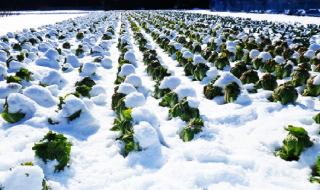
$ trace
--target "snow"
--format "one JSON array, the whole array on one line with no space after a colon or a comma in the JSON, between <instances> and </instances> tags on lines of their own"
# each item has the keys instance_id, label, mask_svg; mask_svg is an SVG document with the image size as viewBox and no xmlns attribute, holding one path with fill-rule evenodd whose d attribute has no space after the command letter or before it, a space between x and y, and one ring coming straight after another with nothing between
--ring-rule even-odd
<instances>
[{"instance_id":1,"label":"snow","mask_svg":"<svg viewBox=\"0 0 320 190\"><path fill-rule=\"evenodd\" d=\"M168 88L172 90L176 88L181 84L181 80L177 77L173 76L167 76L166 78L165 76L161 83L159 87L161 89L166 89Z\"/></svg>"},{"instance_id":2,"label":"snow","mask_svg":"<svg viewBox=\"0 0 320 190\"><path fill-rule=\"evenodd\" d=\"M184 85L180 85L182 86L178 86L174 91L176 93L177 93L179 100L183 99L185 97L195 97L196 95L196 94L195 90L191 87Z\"/></svg>"},{"instance_id":3,"label":"snow","mask_svg":"<svg viewBox=\"0 0 320 190\"><path fill-rule=\"evenodd\" d=\"M65 86L67 82L62 75L58 72L54 70L51 70L47 72L46 73L42 79L41 82L43 84L50 85L54 85L54 84L58 86L60 88L64 87Z\"/></svg>"},{"instance_id":4,"label":"snow","mask_svg":"<svg viewBox=\"0 0 320 190\"><path fill-rule=\"evenodd\" d=\"M74 14L41 14L41 16L37 14L16 15L7 17L1 17L0 20L0 25L3 27L0 27L0 34L4 34L8 32L20 31L24 29L25 28L36 28L42 26L42 25L53 24L67 19L85 15L85 13L83 13L79 12L79 13L75 12Z\"/></svg>"},{"instance_id":5,"label":"snow","mask_svg":"<svg viewBox=\"0 0 320 190\"><path fill-rule=\"evenodd\" d=\"M42 169L38 166L17 166L6 176L5 177L3 184L4 188L7 190L42 190L42 182L44 178L44 175Z\"/></svg>"},{"instance_id":6,"label":"snow","mask_svg":"<svg viewBox=\"0 0 320 190\"><path fill-rule=\"evenodd\" d=\"M117 92L120 93L126 94L127 95L129 94L137 91L135 87L132 85L128 83L121 83L119 86L119 88Z\"/></svg>"},{"instance_id":7,"label":"snow","mask_svg":"<svg viewBox=\"0 0 320 190\"><path fill-rule=\"evenodd\" d=\"M193 60L194 60L194 64L205 63L206 63L206 60L200 55L199 54L195 54Z\"/></svg>"},{"instance_id":8,"label":"snow","mask_svg":"<svg viewBox=\"0 0 320 190\"><path fill-rule=\"evenodd\" d=\"M51 92L47 89L43 87L35 85L33 85L28 87L23 90L23 94L31 99L40 105L46 107L50 107L56 105L56 102L51 94Z\"/></svg>"},{"instance_id":9,"label":"snow","mask_svg":"<svg viewBox=\"0 0 320 190\"><path fill-rule=\"evenodd\" d=\"M110 58L106 57L101 60L101 64L104 68L108 69L112 68L112 60Z\"/></svg>"},{"instance_id":10,"label":"snow","mask_svg":"<svg viewBox=\"0 0 320 190\"><path fill-rule=\"evenodd\" d=\"M9 113L15 113L20 112L26 114L26 117L30 117L36 112L36 108L35 103L31 99L26 96L19 93L12 93L7 96L8 109Z\"/></svg>"},{"instance_id":11,"label":"snow","mask_svg":"<svg viewBox=\"0 0 320 190\"><path fill-rule=\"evenodd\" d=\"M80 63L78 59L75 55L68 55L66 59L68 60L66 62L70 64L71 66L72 64L72 67L76 68L80 67Z\"/></svg>"},{"instance_id":12,"label":"snow","mask_svg":"<svg viewBox=\"0 0 320 190\"><path fill-rule=\"evenodd\" d=\"M135 73L135 67L131 64L123 64L121 67L121 69L119 73L119 76L123 77L126 76L131 75L129 74Z\"/></svg>"},{"instance_id":13,"label":"snow","mask_svg":"<svg viewBox=\"0 0 320 190\"><path fill-rule=\"evenodd\" d=\"M213 67L212 67L206 72L206 76L210 79L214 79L217 78L218 74L219 74L217 68Z\"/></svg>"},{"instance_id":14,"label":"snow","mask_svg":"<svg viewBox=\"0 0 320 190\"><path fill-rule=\"evenodd\" d=\"M320 75L318 75L314 77L313 80L313 85L320 85Z\"/></svg>"},{"instance_id":15,"label":"snow","mask_svg":"<svg viewBox=\"0 0 320 190\"><path fill-rule=\"evenodd\" d=\"M187 98L188 104L191 108L198 108L200 104L199 100L193 97L189 97Z\"/></svg>"},{"instance_id":16,"label":"snow","mask_svg":"<svg viewBox=\"0 0 320 190\"><path fill-rule=\"evenodd\" d=\"M54 69L60 69L60 64L55 60L53 60L45 58L39 58L41 59L37 59L35 63L40 66L46 67Z\"/></svg>"},{"instance_id":17,"label":"snow","mask_svg":"<svg viewBox=\"0 0 320 190\"><path fill-rule=\"evenodd\" d=\"M138 142L140 147L143 149L150 148L148 147L160 145L159 144L159 141L157 132L150 124L150 123L143 121L142 121L138 124L133 126L134 134L134 140Z\"/></svg>"},{"instance_id":18,"label":"snow","mask_svg":"<svg viewBox=\"0 0 320 190\"><path fill-rule=\"evenodd\" d=\"M249 55L251 59L253 59L259 56L260 52L258 50L254 49L250 51Z\"/></svg>"},{"instance_id":19,"label":"snow","mask_svg":"<svg viewBox=\"0 0 320 190\"><path fill-rule=\"evenodd\" d=\"M189 51L184 51L183 54L183 58L188 59L193 57L193 54Z\"/></svg>"},{"instance_id":20,"label":"snow","mask_svg":"<svg viewBox=\"0 0 320 190\"><path fill-rule=\"evenodd\" d=\"M263 62L265 62L272 59L272 57L270 53L268 52L260 52L259 56L257 57L260 58L261 58Z\"/></svg>"},{"instance_id":21,"label":"snow","mask_svg":"<svg viewBox=\"0 0 320 190\"><path fill-rule=\"evenodd\" d=\"M88 63L84 63L82 68L81 75L84 76L90 76L94 75L97 69L97 65L96 64L91 62L86 62Z\"/></svg>"},{"instance_id":22,"label":"snow","mask_svg":"<svg viewBox=\"0 0 320 190\"><path fill-rule=\"evenodd\" d=\"M224 12L205 10L189 10L185 12L187 12L205 14L214 15L225 16L236 17L245 18L249 18L253 20L261 21L266 20L273 22L285 22L293 24L293 23L297 23L297 22L305 25L310 24L315 24L319 25L320 24L320 20L316 17L308 16L296 16L280 14L260 14L254 13L234 12Z\"/></svg>"},{"instance_id":23,"label":"snow","mask_svg":"<svg viewBox=\"0 0 320 190\"><path fill-rule=\"evenodd\" d=\"M215 81L214 85L223 88L227 85L233 82L237 83L241 88L242 84L240 80L232 74L228 72L224 72L226 73L222 73L220 77Z\"/></svg>"},{"instance_id":24,"label":"snow","mask_svg":"<svg viewBox=\"0 0 320 190\"><path fill-rule=\"evenodd\" d=\"M142 81L140 77L136 74L131 74L127 76L124 82L127 83L131 84L135 87L137 88L138 87L142 86Z\"/></svg>"},{"instance_id":25,"label":"snow","mask_svg":"<svg viewBox=\"0 0 320 190\"><path fill-rule=\"evenodd\" d=\"M304 57L311 58L314 56L315 56L315 51L311 50L307 50L304 54Z\"/></svg>"},{"instance_id":26,"label":"snow","mask_svg":"<svg viewBox=\"0 0 320 190\"><path fill-rule=\"evenodd\" d=\"M274 59L276 63L280 64L284 64L285 62L285 58L284 60L283 56L276 56Z\"/></svg>"},{"instance_id":27,"label":"snow","mask_svg":"<svg viewBox=\"0 0 320 190\"><path fill-rule=\"evenodd\" d=\"M7 84L2 84L0 87L0 98L4 98L8 96L8 95L12 93L16 93L20 91L22 89L22 85L21 85L17 83L11 83Z\"/></svg>"},{"instance_id":28,"label":"snow","mask_svg":"<svg viewBox=\"0 0 320 190\"><path fill-rule=\"evenodd\" d=\"M134 92L132 93L131 93L125 97L125 103L126 107L131 108L133 108L144 105L146 101L144 95L138 92Z\"/></svg>"},{"instance_id":29,"label":"snow","mask_svg":"<svg viewBox=\"0 0 320 190\"><path fill-rule=\"evenodd\" d=\"M136 59L134 53L131 51L127 51L124 56L124 59L129 61L131 63L135 63Z\"/></svg>"}]
</instances>

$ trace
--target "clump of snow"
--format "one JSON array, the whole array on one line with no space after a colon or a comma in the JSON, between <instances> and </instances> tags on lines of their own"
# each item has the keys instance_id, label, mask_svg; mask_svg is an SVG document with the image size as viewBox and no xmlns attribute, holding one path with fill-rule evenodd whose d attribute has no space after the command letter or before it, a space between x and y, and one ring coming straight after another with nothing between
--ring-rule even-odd
<instances>
[{"instance_id":1,"label":"clump of snow","mask_svg":"<svg viewBox=\"0 0 320 190\"><path fill-rule=\"evenodd\" d=\"M78 59L75 55L68 55L66 59L66 62L72 65L72 67L76 68L80 67L81 64L80 63Z\"/></svg>"},{"instance_id":2,"label":"clump of snow","mask_svg":"<svg viewBox=\"0 0 320 190\"><path fill-rule=\"evenodd\" d=\"M193 57L193 54L189 51L184 51L182 56L184 57L182 58L188 59Z\"/></svg>"},{"instance_id":3,"label":"clump of snow","mask_svg":"<svg viewBox=\"0 0 320 190\"><path fill-rule=\"evenodd\" d=\"M137 92L133 92L131 93L125 97L125 103L126 107L132 108L144 105L146 101L144 95L141 93Z\"/></svg>"},{"instance_id":4,"label":"clump of snow","mask_svg":"<svg viewBox=\"0 0 320 190\"><path fill-rule=\"evenodd\" d=\"M137 91L135 87L131 84L127 83L121 83L119 86L118 91L116 92L121 93L128 95L129 94Z\"/></svg>"},{"instance_id":5,"label":"clump of snow","mask_svg":"<svg viewBox=\"0 0 320 190\"><path fill-rule=\"evenodd\" d=\"M6 175L3 184L4 189L7 190L42 190L42 183L44 179L44 175L42 169L38 166L17 166Z\"/></svg>"},{"instance_id":6,"label":"clump of snow","mask_svg":"<svg viewBox=\"0 0 320 190\"><path fill-rule=\"evenodd\" d=\"M315 56L315 51L311 50L307 50L304 54L304 57L311 58L314 56Z\"/></svg>"},{"instance_id":7,"label":"clump of snow","mask_svg":"<svg viewBox=\"0 0 320 190\"><path fill-rule=\"evenodd\" d=\"M22 85L21 85L17 83L11 83L7 84L1 84L0 87L0 98L4 98L8 96L8 95L12 93L16 93L20 91L22 89Z\"/></svg>"},{"instance_id":8,"label":"clump of snow","mask_svg":"<svg viewBox=\"0 0 320 190\"><path fill-rule=\"evenodd\" d=\"M153 127L158 128L159 126L159 122L155 114L148 109L144 107L135 107L137 108L133 108L132 111L131 115L134 122L135 123L140 123L141 121L145 121L151 124Z\"/></svg>"},{"instance_id":9,"label":"clump of snow","mask_svg":"<svg viewBox=\"0 0 320 190\"><path fill-rule=\"evenodd\" d=\"M145 121L142 121L138 124L133 126L134 133L134 137L135 141L139 143L139 146L143 149L150 148L148 147L160 145L159 144L159 141L157 131L151 125L151 124Z\"/></svg>"},{"instance_id":10,"label":"clump of snow","mask_svg":"<svg viewBox=\"0 0 320 190\"><path fill-rule=\"evenodd\" d=\"M227 85L233 82L237 83L241 88L242 84L240 80L232 74L228 72L224 72L226 73L222 73L220 77L215 81L214 85L223 88Z\"/></svg>"},{"instance_id":11,"label":"clump of snow","mask_svg":"<svg viewBox=\"0 0 320 190\"><path fill-rule=\"evenodd\" d=\"M205 63L206 61L201 55L197 54L195 54L193 58L194 64Z\"/></svg>"},{"instance_id":12,"label":"clump of snow","mask_svg":"<svg viewBox=\"0 0 320 190\"><path fill-rule=\"evenodd\" d=\"M3 80L7 75L7 70L6 66L5 66L2 64L0 64L0 80Z\"/></svg>"},{"instance_id":13,"label":"clump of snow","mask_svg":"<svg viewBox=\"0 0 320 190\"><path fill-rule=\"evenodd\" d=\"M12 60L14 61L10 61L9 65L9 69L14 72L16 72L20 70L22 68L26 68L26 65L23 63L18 61Z\"/></svg>"},{"instance_id":14,"label":"clump of snow","mask_svg":"<svg viewBox=\"0 0 320 190\"><path fill-rule=\"evenodd\" d=\"M184 98L185 97L196 97L196 93L194 89L191 87L184 85L182 85L178 87L173 91L178 95L178 99L180 100Z\"/></svg>"},{"instance_id":15,"label":"clump of snow","mask_svg":"<svg viewBox=\"0 0 320 190\"><path fill-rule=\"evenodd\" d=\"M84 76L90 76L94 74L95 74L96 70L97 70L97 66L96 64L91 62L86 62L88 63L84 63L82 68L81 75Z\"/></svg>"},{"instance_id":16,"label":"clump of snow","mask_svg":"<svg viewBox=\"0 0 320 190\"><path fill-rule=\"evenodd\" d=\"M136 74L131 74L127 76L124 82L127 83L131 84L135 87L139 87L142 86L142 81L140 77Z\"/></svg>"},{"instance_id":17,"label":"clump of snow","mask_svg":"<svg viewBox=\"0 0 320 190\"><path fill-rule=\"evenodd\" d=\"M261 52L255 49L252 49L249 54L249 56L252 60L253 59L259 56L260 53Z\"/></svg>"},{"instance_id":18,"label":"clump of snow","mask_svg":"<svg viewBox=\"0 0 320 190\"><path fill-rule=\"evenodd\" d=\"M7 59L7 52L6 52L2 50L0 50L0 60L1 62L5 62Z\"/></svg>"},{"instance_id":19,"label":"clump of snow","mask_svg":"<svg viewBox=\"0 0 320 190\"><path fill-rule=\"evenodd\" d=\"M276 63L280 64L284 64L285 62L285 60L283 56L276 56L274 59Z\"/></svg>"},{"instance_id":20,"label":"clump of snow","mask_svg":"<svg viewBox=\"0 0 320 190\"><path fill-rule=\"evenodd\" d=\"M320 75L318 75L314 77L313 80L313 85L320 85Z\"/></svg>"},{"instance_id":21,"label":"clump of snow","mask_svg":"<svg viewBox=\"0 0 320 190\"><path fill-rule=\"evenodd\" d=\"M25 89L24 88L23 94L27 96L28 97L33 100L40 105L46 107L50 107L55 105L56 103L56 102L51 94L51 92L47 89L41 86L35 85L31 85L33 86L30 86Z\"/></svg>"},{"instance_id":22,"label":"clump of snow","mask_svg":"<svg viewBox=\"0 0 320 190\"><path fill-rule=\"evenodd\" d=\"M200 102L197 98L193 97L189 97L187 98L188 104L191 108L198 108L200 104Z\"/></svg>"},{"instance_id":23,"label":"clump of snow","mask_svg":"<svg viewBox=\"0 0 320 190\"><path fill-rule=\"evenodd\" d=\"M108 69L112 68L112 60L110 58L106 57L102 59L101 62L102 67L105 67L103 68Z\"/></svg>"},{"instance_id":24,"label":"clump of snow","mask_svg":"<svg viewBox=\"0 0 320 190\"><path fill-rule=\"evenodd\" d=\"M103 86L99 85L95 85L95 87L94 85L90 91L90 94L92 97L97 96L100 94L105 94L106 92L105 88Z\"/></svg>"},{"instance_id":25,"label":"clump of snow","mask_svg":"<svg viewBox=\"0 0 320 190\"><path fill-rule=\"evenodd\" d=\"M159 87L161 89L166 89L168 88L172 90L174 89L181 84L181 79L175 76L167 76L166 78L165 76L161 83Z\"/></svg>"},{"instance_id":26,"label":"clump of snow","mask_svg":"<svg viewBox=\"0 0 320 190\"><path fill-rule=\"evenodd\" d=\"M46 67L54 69L60 69L60 64L55 60L50 59L46 58L40 58L38 59L37 59L35 63L40 66Z\"/></svg>"},{"instance_id":27,"label":"clump of snow","mask_svg":"<svg viewBox=\"0 0 320 190\"><path fill-rule=\"evenodd\" d=\"M124 59L130 62L131 63L135 63L136 59L134 52L131 51L127 51L124 56Z\"/></svg>"},{"instance_id":28,"label":"clump of snow","mask_svg":"<svg viewBox=\"0 0 320 190\"><path fill-rule=\"evenodd\" d=\"M108 50L111 46L111 42L109 41L102 41L101 40L100 45L103 49Z\"/></svg>"},{"instance_id":29,"label":"clump of snow","mask_svg":"<svg viewBox=\"0 0 320 190\"><path fill-rule=\"evenodd\" d=\"M121 67L121 69L118 75L122 77L128 76L129 75L135 73L135 67L131 64L123 64Z\"/></svg>"},{"instance_id":30,"label":"clump of snow","mask_svg":"<svg viewBox=\"0 0 320 190\"><path fill-rule=\"evenodd\" d=\"M316 52L316 51L320 50L320 44L314 43L315 44L311 44L309 47L309 50L312 50Z\"/></svg>"},{"instance_id":31,"label":"clump of snow","mask_svg":"<svg viewBox=\"0 0 320 190\"><path fill-rule=\"evenodd\" d=\"M268 52L260 52L259 56L257 57L260 58L261 58L263 62L265 62L272 59L272 55Z\"/></svg>"},{"instance_id":32,"label":"clump of snow","mask_svg":"<svg viewBox=\"0 0 320 190\"><path fill-rule=\"evenodd\" d=\"M216 67L212 67L206 72L206 76L210 79L214 79L218 77L217 76L219 75L219 73Z\"/></svg>"},{"instance_id":33,"label":"clump of snow","mask_svg":"<svg viewBox=\"0 0 320 190\"><path fill-rule=\"evenodd\" d=\"M58 86L60 89L64 87L65 86L67 82L60 73L54 70L50 70L52 71L47 72L45 76L42 78L41 83L43 84L50 85L54 85L54 84Z\"/></svg>"},{"instance_id":34,"label":"clump of snow","mask_svg":"<svg viewBox=\"0 0 320 190\"><path fill-rule=\"evenodd\" d=\"M31 117L36 111L36 109L35 102L33 101L28 97L22 94L18 93L12 93L8 95L7 102L9 107L8 111L10 112L8 113L13 113L20 112L26 114L26 117Z\"/></svg>"},{"instance_id":35,"label":"clump of snow","mask_svg":"<svg viewBox=\"0 0 320 190\"><path fill-rule=\"evenodd\" d=\"M226 44L226 48L229 52L236 53L236 43L233 41L227 41Z\"/></svg>"},{"instance_id":36,"label":"clump of snow","mask_svg":"<svg viewBox=\"0 0 320 190\"><path fill-rule=\"evenodd\" d=\"M59 54L57 50L53 49L49 49L45 54L46 57L51 60L57 60L59 56Z\"/></svg>"}]
</instances>

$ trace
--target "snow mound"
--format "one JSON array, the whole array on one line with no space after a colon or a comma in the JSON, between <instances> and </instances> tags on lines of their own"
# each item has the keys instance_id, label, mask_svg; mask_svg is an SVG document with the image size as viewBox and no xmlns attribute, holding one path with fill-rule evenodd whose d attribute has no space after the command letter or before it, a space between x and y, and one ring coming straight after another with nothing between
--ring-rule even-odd
<instances>
[{"instance_id":1,"label":"snow mound","mask_svg":"<svg viewBox=\"0 0 320 190\"><path fill-rule=\"evenodd\" d=\"M177 87L174 91L178 96L179 100L183 99L185 97L196 97L196 91L191 87L185 85Z\"/></svg>"},{"instance_id":2,"label":"snow mound","mask_svg":"<svg viewBox=\"0 0 320 190\"><path fill-rule=\"evenodd\" d=\"M133 127L134 133L134 140L138 142L140 147L143 149L150 148L148 147L160 145L159 144L159 141L157 131L152 127L150 123L143 121L141 121L138 125L134 125Z\"/></svg>"},{"instance_id":3,"label":"snow mound","mask_svg":"<svg viewBox=\"0 0 320 190\"><path fill-rule=\"evenodd\" d=\"M59 56L59 54L57 50L53 49L49 49L45 54L46 57L51 60L57 60Z\"/></svg>"},{"instance_id":4,"label":"snow mound","mask_svg":"<svg viewBox=\"0 0 320 190\"><path fill-rule=\"evenodd\" d=\"M272 59L272 55L268 52L261 52L258 57L259 58L261 58L263 62L265 62Z\"/></svg>"},{"instance_id":5,"label":"snow mound","mask_svg":"<svg viewBox=\"0 0 320 190\"><path fill-rule=\"evenodd\" d=\"M91 62L86 62L88 63L84 63L82 68L81 75L84 76L90 76L94 74L95 74L96 70L97 70L97 66L96 64Z\"/></svg>"},{"instance_id":6,"label":"snow mound","mask_svg":"<svg viewBox=\"0 0 320 190\"><path fill-rule=\"evenodd\" d=\"M233 82L237 83L241 88L242 84L240 80L232 74L228 72L224 72L226 73L222 73L220 77L215 81L214 85L223 88L227 85Z\"/></svg>"},{"instance_id":7,"label":"snow mound","mask_svg":"<svg viewBox=\"0 0 320 190\"><path fill-rule=\"evenodd\" d=\"M276 63L280 64L284 64L285 62L285 60L283 56L276 56L274 59Z\"/></svg>"},{"instance_id":8,"label":"snow mound","mask_svg":"<svg viewBox=\"0 0 320 190\"><path fill-rule=\"evenodd\" d=\"M168 88L172 90L174 89L181 84L181 79L175 76L167 76L166 78L165 76L159 87L161 89L166 89Z\"/></svg>"},{"instance_id":9,"label":"snow mound","mask_svg":"<svg viewBox=\"0 0 320 190\"><path fill-rule=\"evenodd\" d=\"M4 98L8 96L8 95L12 93L16 93L20 91L22 89L22 85L21 85L17 83L11 83L7 84L2 84L0 87L0 98Z\"/></svg>"},{"instance_id":10,"label":"snow mound","mask_svg":"<svg viewBox=\"0 0 320 190\"><path fill-rule=\"evenodd\" d=\"M42 190L42 182L44 178L44 175L42 169L38 166L18 166L11 170L7 175L4 180L3 185L5 190Z\"/></svg>"},{"instance_id":11,"label":"snow mound","mask_svg":"<svg viewBox=\"0 0 320 190\"><path fill-rule=\"evenodd\" d=\"M253 59L259 56L260 53L261 52L255 49L254 49L250 51L249 56L252 60Z\"/></svg>"},{"instance_id":12,"label":"snow mound","mask_svg":"<svg viewBox=\"0 0 320 190\"><path fill-rule=\"evenodd\" d=\"M134 123L140 123L141 121L145 121L151 124L154 128L158 128L159 126L159 122L155 114L148 109L144 107L136 107L138 108L133 108L132 111L131 115L133 119Z\"/></svg>"},{"instance_id":13,"label":"snow mound","mask_svg":"<svg viewBox=\"0 0 320 190\"><path fill-rule=\"evenodd\" d=\"M188 104L191 108L198 108L200 104L200 102L197 98L193 97L189 97L187 98Z\"/></svg>"},{"instance_id":14,"label":"snow mound","mask_svg":"<svg viewBox=\"0 0 320 190\"><path fill-rule=\"evenodd\" d=\"M137 91L135 87L132 85L128 83L121 83L119 86L118 91L116 92L121 93L128 95L129 94Z\"/></svg>"},{"instance_id":15,"label":"snow mound","mask_svg":"<svg viewBox=\"0 0 320 190\"><path fill-rule=\"evenodd\" d=\"M41 83L47 85L57 85L60 89L64 87L65 86L67 82L60 73L54 70L50 70L52 71L47 72L45 76L42 78Z\"/></svg>"},{"instance_id":16,"label":"snow mound","mask_svg":"<svg viewBox=\"0 0 320 190\"><path fill-rule=\"evenodd\" d=\"M125 97L125 103L126 107L132 108L137 107L144 105L146 101L144 95L142 93L136 92L134 92L130 94Z\"/></svg>"},{"instance_id":17,"label":"snow mound","mask_svg":"<svg viewBox=\"0 0 320 190\"><path fill-rule=\"evenodd\" d=\"M41 59L37 59L35 63L37 64L35 65L37 65L50 68L55 69L60 69L60 65L59 64L56 60L52 60L47 58L39 58Z\"/></svg>"},{"instance_id":18,"label":"snow mound","mask_svg":"<svg viewBox=\"0 0 320 190\"><path fill-rule=\"evenodd\" d=\"M195 54L193 58L194 62L194 64L205 63L206 63L206 61L201 55L197 54Z\"/></svg>"},{"instance_id":19,"label":"snow mound","mask_svg":"<svg viewBox=\"0 0 320 190\"><path fill-rule=\"evenodd\" d=\"M313 78L313 85L320 85L320 75L317 75L317 76Z\"/></svg>"},{"instance_id":20,"label":"snow mound","mask_svg":"<svg viewBox=\"0 0 320 190\"><path fill-rule=\"evenodd\" d=\"M66 62L70 64L72 67L76 68L80 67L80 63L78 59L75 55L68 55L66 59L67 59Z\"/></svg>"},{"instance_id":21,"label":"snow mound","mask_svg":"<svg viewBox=\"0 0 320 190\"><path fill-rule=\"evenodd\" d=\"M121 77L124 77L129 75L135 73L135 67L131 64L123 64L121 67L121 69L118 75Z\"/></svg>"},{"instance_id":22,"label":"snow mound","mask_svg":"<svg viewBox=\"0 0 320 190\"><path fill-rule=\"evenodd\" d=\"M206 76L210 79L212 80L213 79L217 78L217 77L219 74L218 69L217 71L216 67L212 67L206 72Z\"/></svg>"},{"instance_id":23,"label":"snow mound","mask_svg":"<svg viewBox=\"0 0 320 190\"><path fill-rule=\"evenodd\" d=\"M130 62L131 63L135 63L136 59L134 52L131 51L127 51L124 56L124 59Z\"/></svg>"},{"instance_id":24,"label":"snow mound","mask_svg":"<svg viewBox=\"0 0 320 190\"><path fill-rule=\"evenodd\" d=\"M90 94L92 97L97 96L101 94L105 94L106 92L105 88L103 86L99 85L95 85L95 87L94 85L90 91Z\"/></svg>"},{"instance_id":25,"label":"snow mound","mask_svg":"<svg viewBox=\"0 0 320 190\"><path fill-rule=\"evenodd\" d=\"M12 93L8 95L7 101L9 108L8 110L10 114L11 113L21 112L27 115L26 116L26 117L30 117L36 112L36 108L35 103L31 99L24 95L19 93Z\"/></svg>"},{"instance_id":26,"label":"snow mound","mask_svg":"<svg viewBox=\"0 0 320 190\"><path fill-rule=\"evenodd\" d=\"M51 94L51 92L47 89L41 86L35 85L31 85L33 86L30 86L25 89L24 88L23 94L33 100L40 105L44 107L50 107L56 105L56 102Z\"/></svg>"},{"instance_id":27,"label":"snow mound","mask_svg":"<svg viewBox=\"0 0 320 190\"><path fill-rule=\"evenodd\" d=\"M127 76L124 82L127 83L131 84L135 87L139 87L142 86L142 81L140 77L141 76L139 76L136 74L129 74L131 75Z\"/></svg>"},{"instance_id":28,"label":"snow mound","mask_svg":"<svg viewBox=\"0 0 320 190\"><path fill-rule=\"evenodd\" d=\"M102 59L101 62L102 67L104 67L106 69L111 69L112 67L112 60L110 58L106 57Z\"/></svg>"}]
</instances>

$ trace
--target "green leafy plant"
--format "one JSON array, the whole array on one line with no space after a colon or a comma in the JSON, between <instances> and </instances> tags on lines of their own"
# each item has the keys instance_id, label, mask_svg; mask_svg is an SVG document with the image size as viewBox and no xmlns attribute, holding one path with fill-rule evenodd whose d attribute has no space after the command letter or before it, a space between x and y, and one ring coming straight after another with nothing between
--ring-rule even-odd
<instances>
[{"instance_id":1,"label":"green leafy plant","mask_svg":"<svg viewBox=\"0 0 320 190\"><path fill-rule=\"evenodd\" d=\"M316 160L316 162L312 169L312 174L311 172L312 177L311 175L310 180L312 182L320 183L320 156L318 156Z\"/></svg>"},{"instance_id":2,"label":"green leafy plant","mask_svg":"<svg viewBox=\"0 0 320 190\"><path fill-rule=\"evenodd\" d=\"M306 84L306 82L310 76L309 72L307 72L309 71L303 68L299 67L292 73L292 81L291 81L292 83L295 87L300 86Z\"/></svg>"},{"instance_id":3,"label":"green leafy plant","mask_svg":"<svg viewBox=\"0 0 320 190\"><path fill-rule=\"evenodd\" d=\"M284 83L275 89L271 97L271 100L274 101L280 101L281 103L281 104L285 105L290 103L294 104L296 101L298 97L298 93L294 86L289 83Z\"/></svg>"},{"instance_id":4,"label":"green leafy plant","mask_svg":"<svg viewBox=\"0 0 320 190\"><path fill-rule=\"evenodd\" d=\"M24 118L26 114L21 112L11 113L9 111L9 106L7 102L7 99L4 105L3 111L1 115L4 120L10 123L14 123L18 122Z\"/></svg>"},{"instance_id":5,"label":"green leafy plant","mask_svg":"<svg viewBox=\"0 0 320 190\"><path fill-rule=\"evenodd\" d=\"M258 81L259 81L259 77L257 72L253 70L247 70L249 71L245 71L241 76L240 79L243 84L255 83L254 84Z\"/></svg>"},{"instance_id":6,"label":"green leafy plant","mask_svg":"<svg viewBox=\"0 0 320 190\"><path fill-rule=\"evenodd\" d=\"M263 74L261 81L260 79L257 85L258 88L263 88L265 90L272 90L272 91L278 86L276 78L274 75L268 73L264 75Z\"/></svg>"},{"instance_id":7,"label":"green leafy plant","mask_svg":"<svg viewBox=\"0 0 320 190\"><path fill-rule=\"evenodd\" d=\"M171 92L169 93L164 96L159 104L160 106L167 107L172 107L177 104L179 100L178 101L178 96L175 92Z\"/></svg>"},{"instance_id":8,"label":"green leafy plant","mask_svg":"<svg viewBox=\"0 0 320 190\"><path fill-rule=\"evenodd\" d=\"M198 118L194 118L192 119L191 119L187 126L183 128L183 129L180 133L180 138L185 142L191 141L193 139L195 135L202 131L202 127L204 126L204 123L202 119Z\"/></svg>"},{"instance_id":9,"label":"green leafy plant","mask_svg":"<svg viewBox=\"0 0 320 190\"><path fill-rule=\"evenodd\" d=\"M304 96L313 96L315 97L320 95L320 85L315 85L314 82L314 78L316 77L312 77L308 79L307 82L306 87L303 93Z\"/></svg>"},{"instance_id":10,"label":"green leafy plant","mask_svg":"<svg viewBox=\"0 0 320 190\"><path fill-rule=\"evenodd\" d=\"M209 68L206 64L202 63L198 63L200 64L197 64L193 73L193 78L196 80L200 81L206 76L206 72L210 69Z\"/></svg>"},{"instance_id":11,"label":"green leafy plant","mask_svg":"<svg viewBox=\"0 0 320 190\"><path fill-rule=\"evenodd\" d=\"M193 118L199 118L200 116L200 114L198 108L194 108L190 107L186 98L185 98L171 108L169 110L169 117L171 118L175 117L179 117L184 121L189 121Z\"/></svg>"},{"instance_id":12,"label":"green leafy plant","mask_svg":"<svg viewBox=\"0 0 320 190\"><path fill-rule=\"evenodd\" d=\"M35 144L32 148L35 152L36 156L40 158L46 163L50 160L51 161L56 159L58 163L55 167L55 172L63 171L66 166L67 166L70 159L70 155L71 149L72 144L68 141L68 139L61 134L58 134L51 131L49 131L39 143L35 143Z\"/></svg>"},{"instance_id":13,"label":"green leafy plant","mask_svg":"<svg viewBox=\"0 0 320 190\"><path fill-rule=\"evenodd\" d=\"M289 161L298 160L301 153L307 148L312 146L313 144L306 130L300 127L296 127L291 125L284 129L289 132L287 136L283 141L283 145L277 152L276 150L276 155L287 161Z\"/></svg>"},{"instance_id":14,"label":"green leafy plant","mask_svg":"<svg viewBox=\"0 0 320 190\"><path fill-rule=\"evenodd\" d=\"M230 103L236 101L236 100L239 95L241 91L239 85L237 83L233 82L229 84L224 87L224 92L225 92L224 96L224 100L226 103Z\"/></svg>"},{"instance_id":15,"label":"green leafy plant","mask_svg":"<svg viewBox=\"0 0 320 190\"><path fill-rule=\"evenodd\" d=\"M212 99L218 96L222 96L224 95L223 90L221 87L217 86L215 86L211 83L205 86L204 87L203 92L206 98L208 99Z\"/></svg>"}]
</instances>

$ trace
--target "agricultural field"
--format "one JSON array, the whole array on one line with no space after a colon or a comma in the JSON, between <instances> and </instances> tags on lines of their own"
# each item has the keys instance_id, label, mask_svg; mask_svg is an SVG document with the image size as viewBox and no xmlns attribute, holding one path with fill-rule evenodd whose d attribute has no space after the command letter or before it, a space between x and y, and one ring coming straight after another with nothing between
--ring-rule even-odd
<instances>
[{"instance_id":1,"label":"agricultural field","mask_svg":"<svg viewBox=\"0 0 320 190\"><path fill-rule=\"evenodd\" d=\"M320 114L320 25L308 23L275 22L225 15L221 16L202 12L178 11L101 11L83 14L52 24L25 29L19 32L5 31L0 38L0 190L50 190L163 189L186 190L190 189L235 190L320 190L320 140L319 136Z\"/></svg>"}]
</instances>

